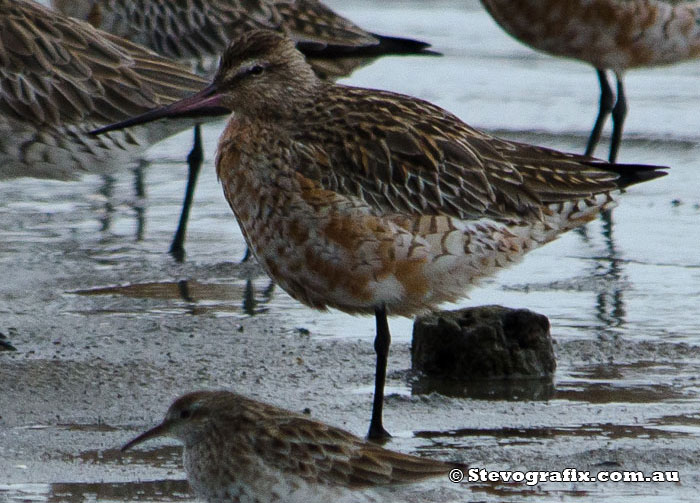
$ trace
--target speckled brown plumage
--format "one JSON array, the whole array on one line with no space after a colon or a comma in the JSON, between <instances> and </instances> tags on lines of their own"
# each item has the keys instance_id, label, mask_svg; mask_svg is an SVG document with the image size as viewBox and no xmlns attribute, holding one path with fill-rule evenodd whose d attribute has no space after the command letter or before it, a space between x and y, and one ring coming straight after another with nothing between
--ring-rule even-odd
<instances>
[{"instance_id":1,"label":"speckled brown plumage","mask_svg":"<svg viewBox=\"0 0 700 503\"><path fill-rule=\"evenodd\" d=\"M427 50L428 44L410 39L382 36L365 31L348 20L338 15L316 0L51 0L54 7L69 15L89 21L96 27L145 46L166 57L186 63L199 74L214 75L219 59L231 40L248 31L263 28L277 31L291 37L303 52L319 78L334 79L348 75L355 69L382 55L401 54L438 54ZM190 172L180 223L170 252L180 261L184 256L184 237L191 203L203 155L199 129L195 133L195 145L189 158Z\"/></svg>"},{"instance_id":2,"label":"speckled brown plumage","mask_svg":"<svg viewBox=\"0 0 700 503\"><path fill-rule=\"evenodd\" d=\"M134 155L153 143L191 125L191 121L183 120L97 138L84 134L89 130L175 101L203 87L205 82L189 72L185 68L132 43L98 31L88 24L65 17L30 1L16 0L0 0L0 131L0 178L28 176L64 179L75 178L82 172L103 170L128 164Z\"/></svg>"},{"instance_id":3,"label":"speckled brown plumage","mask_svg":"<svg viewBox=\"0 0 700 503\"><path fill-rule=\"evenodd\" d=\"M232 40L249 30L260 29L275 30L291 38L305 54L318 75L324 78L338 78L381 55L426 53L427 44L415 40L377 35L366 31L334 12L317 0L52 0L53 5L69 15L88 20L95 26L148 47L169 58L190 61L203 71L215 71L218 58Z\"/></svg>"},{"instance_id":4,"label":"speckled brown plumage","mask_svg":"<svg viewBox=\"0 0 700 503\"><path fill-rule=\"evenodd\" d=\"M614 163L618 153L627 106L624 94L623 77L627 69L671 64L698 57L700 53L700 3L674 0L482 0L482 4L502 28L515 38L537 50L590 63L597 69L601 88L600 111L587 146L586 155L592 155L597 144L605 121L612 111L613 131L609 160ZM605 70L611 70L617 75L617 102L606 77Z\"/></svg>"},{"instance_id":5,"label":"speckled brown plumage","mask_svg":"<svg viewBox=\"0 0 700 503\"><path fill-rule=\"evenodd\" d=\"M343 86L319 80L291 41L269 31L250 32L232 43L211 86L193 97L110 128L137 124L164 117L176 117L205 107L218 106L234 111L218 145L217 174L250 248L271 277L293 297L315 308L335 307L350 313L376 314L378 323L378 373L373 424L380 420L384 370L389 337L386 313L409 316L463 296L470 285L521 258L524 253L593 218L613 204L613 190L664 174L654 166L616 165L586 157L499 139L471 128L450 113L424 101L389 92Z\"/></svg>"},{"instance_id":6,"label":"speckled brown plumage","mask_svg":"<svg viewBox=\"0 0 700 503\"><path fill-rule=\"evenodd\" d=\"M184 457L188 480L199 497L211 503L242 501L260 502L293 501L340 501L352 491L398 484L413 483L430 477L445 476L451 469L465 466L394 452L363 440L348 432L304 416L227 391L198 391L180 397L170 407L162 423L131 441L122 449L127 449L150 438L164 436L176 438L184 444Z\"/></svg>"}]
</instances>

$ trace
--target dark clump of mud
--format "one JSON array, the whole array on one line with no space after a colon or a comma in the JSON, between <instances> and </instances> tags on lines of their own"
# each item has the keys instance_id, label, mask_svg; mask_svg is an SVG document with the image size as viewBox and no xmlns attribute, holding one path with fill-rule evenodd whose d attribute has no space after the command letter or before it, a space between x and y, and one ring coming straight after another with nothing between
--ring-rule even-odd
<instances>
[{"instance_id":1,"label":"dark clump of mud","mask_svg":"<svg viewBox=\"0 0 700 503\"><path fill-rule=\"evenodd\" d=\"M16 349L10 342L10 341L6 335L1 332L0 333L0 351L16 351Z\"/></svg>"},{"instance_id":2,"label":"dark clump of mud","mask_svg":"<svg viewBox=\"0 0 700 503\"><path fill-rule=\"evenodd\" d=\"M441 311L418 317L414 325L411 356L413 369L432 376L461 381L470 381L474 379L535 378L552 377L556 366L548 319L543 315L524 309L512 309L500 306L483 306L453 311Z\"/></svg>"}]
</instances>

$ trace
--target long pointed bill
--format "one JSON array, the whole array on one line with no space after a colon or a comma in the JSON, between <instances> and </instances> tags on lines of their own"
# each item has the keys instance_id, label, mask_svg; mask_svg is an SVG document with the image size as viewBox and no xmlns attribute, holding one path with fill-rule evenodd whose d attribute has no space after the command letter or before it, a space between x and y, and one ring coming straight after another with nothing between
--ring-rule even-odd
<instances>
[{"instance_id":1,"label":"long pointed bill","mask_svg":"<svg viewBox=\"0 0 700 503\"><path fill-rule=\"evenodd\" d=\"M97 135L146 123L165 118L183 118L212 117L231 114L231 110L224 107L221 104L222 95L218 92L218 88L214 83L193 95L163 107L154 109L150 111L132 118L91 131L90 134Z\"/></svg>"},{"instance_id":2,"label":"long pointed bill","mask_svg":"<svg viewBox=\"0 0 700 503\"><path fill-rule=\"evenodd\" d=\"M162 436L167 433L168 427L169 425L165 423L161 423L155 427L141 434L124 445L121 449L122 453L134 446L154 437Z\"/></svg>"}]
</instances>

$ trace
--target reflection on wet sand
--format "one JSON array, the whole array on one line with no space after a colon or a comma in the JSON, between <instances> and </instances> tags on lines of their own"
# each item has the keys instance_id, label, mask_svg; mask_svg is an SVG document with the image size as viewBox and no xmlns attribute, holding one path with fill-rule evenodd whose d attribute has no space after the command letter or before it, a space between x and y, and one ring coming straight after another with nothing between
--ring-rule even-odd
<instances>
[{"instance_id":1,"label":"reflection on wet sand","mask_svg":"<svg viewBox=\"0 0 700 503\"><path fill-rule=\"evenodd\" d=\"M569 489L563 489L560 487L555 491L550 491L544 490L540 487L533 488L521 483L480 483L469 486L474 493L479 493L499 498L499 501L512 501L511 498L519 498L517 499L532 497L536 501L542 501L543 495L560 495L560 497L567 496L574 498L581 498L591 495L587 490L573 488ZM508 498L504 500L501 498Z\"/></svg>"},{"instance_id":2,"label":"reflection on wet sand","mask_svg":"<svg viewBox=\"0 0 700 503\"><path fill-rule=\"evenodd\" d=\"M71 460L78 459L85 463L95 464L134 465L146 465L150 467L178 470L182 469L182 446L171 445L152 448L147 450L136 450L132 452L122 452L120 447L116 447L108 449L82 451L77 457L66 456L66 460Z\"/></svg>"},{"instance_id":3,"label":"reflection on wet sand","mask_svg":"<svg viewBox=\"0 0 700 503\"><path fill-rule=\"evenodd\" d=\"M9 503L16 503L34 501L50 503L83 503L87 501L105 501L122 502L145 501L194 501L186 480L166 480L151 481L86 483L75 482L44 484L20 484L0 485L0 499Z\"/></svg>"},{"instance_id":4,"label":"reflection on wet sand","mask_svg":"<svg viewBox=\"0 0 700 503\"><path fill-rule=\"evenodd\" d=\"M193 498L186 480L157 480L155 481L125 482L119 483L62 483L51 484L51 492L48 502L57 502L80 503L94 499L98 501L106 500L113 501L161 501L165 499L169 501L185 501Z\"/></svg>"},{"instance_id":5,"label":"reflection on wet sand","mask_svg":"<svg viewBox=\"0 0 700 503\"><path fill-rule=\"evenodd\" d=\"M69 293L88 296L117 296L140 299L151 299L167 301L181 301L174 305L170 302L166 305L151 308L150 312L162 312L163 310L178 311L192 315L233 313L248 316L253 316L266 312L274 292L274 283L265 277L260 277L258 282L250 278L243 280L235 280L231 282L202 282L195 280L184 280L140 283L96 288L74 291ZM145 309L140 304L122 309L116 309L111 312L124 313L128 312L143 313ZM261 282L264 286L260 288L257 284Z\"/></svg>"},{"instance_id":6,"label":"reflection on wet sand","mask_svg":"<svg viewBox=\"0 0 700 503\"><path fill-rule=\"evenodd\" d=\"M614 223L613 222L612 211L606 211L601 215L603 226L602 233L605 243L606 252L605 256L597 259L596 275L604 278L603 287L598 293L596 300L596 309L597 317L601 324L601 331L611 327L622 327L625 323L625 308L623 298L622 278L623 274L623 262L619 256L615 242L613 232Z\"/></svg>"},{"instance_id":7,"label":"reflection on wet sand","mask_svg":"<svg viewBox=\"0 0 700 503\"><path fill-rule=\"evenodd\" d=\"M634 287L626 278L624 268L626 262L618 252L612 232L614 225L612 221L603 221L603 234L605 242L605 250L602 254L596 253L596 244L590 235L591 231L590 227L585 227L578 233L580 239L593 255L582 259L593 263L588 268L590 272L571 277L544 283L533 282L511 285L504 285L503 289L507 291L536 292L550 292L561 291L574 293L583 291L591 292L594 296L590 309L595 318L595 323L582 327L586 332L591 331L595 332L599 337L607 335L612 337L618 335L621 329L627 325L627 313L624 296L627 291Z\"/></svg>"},{"instance_id":8,"label":"reflection on wet sand","mask_svg":"<svg viewBox=\"0 0 700 503\"><path fill-rule=\"evenodd\" d=\"M592 423L573 426L520 428L468 428L446 431L439 431L423 430L414 432L414 436L433 440L444 439L443 447L450 445L454 448L454 441L461 438L492 438L500 444L518 444L537 443L543 440L558 437L572 437L603 438L611 440L630 438L658 439L667 438L682 438L687 434L675 431L641 425L624 425L609 423Z\"/></svg>"},{"instance_id":9,"label":"reflection on wet sand","mask_svg":"<svg viewBox=\"0 0 700 503\"><path fill-rule=\"evenodd\" d=\"M144 239L146 224L146 192L144 176L144 172L150 163L142 160L131 172L133 179L133 197L130 197L123 201L135 218L135 228L134 241L139 242ZM124 196L121 192L116 190L116 180L114 176L110 175L101 175L101 184L97 190L97 194L104 203L103 207L98 214L99 229L101 233L109 233L113 231L114 218L116 211L116 204L121 204ZM115 192L120 192L120 198L115 197Z\"/></svg>"},{"instance_id":10,"label":"reflection on wet sand","mask_svg":"<svg viewBox=\"0 0 700 503\"><path fill-rule=\"evenodd\" d=\"M592 404L635 403L658 403L686 398L695 394L692 381L683 386L676 381L664 382L664 376L676 376L700 371L697 364L680 362L673 365L642 361L629 363L613 363L578 366L567 371L565 375L559 376L556 386L550 379L509 379L475 380L468 382L461 382L420 375L413 378L412 389L413 395L425 395L435 392L444 396L482 400L540 401L559 400ZM652 379L657 382L651 385L648 379Z\"/></svg>"},{"instance_id":11,"label":"reflection on wet sand","mask_svg":"<svg viewBox=\"0 0 700 503\"><path fill-rule=\"evenodd\" d=\"M260 293L260 301L258 298L254 284L252 280L248 279L246 283L245 291L243 301L243 312L249 316L253 316L259 312L258 306L261 305L263 306L268 304L272 299L275 287L275 283L271 280L269 280L268 285Z\"/></svg>"},{"instance_id":12,"label":"reflection on wet sand","mask_svg":"<svg viewBox=\"0 0 700 503\"><path fill-rule=\"evenodd\" d=\"M599 322L597 329L600 334L610 333L614 335L614 329L623 327L626 322L625 318L626 312L623 295L626 289L631 286L624 281L624 262L619 255L614 236L614 224L612 211L606 211L601 216L602 227L601 234L604 244L604 253L600 256L593 257L595 262L594 269L592 276L598 280L594 282L595 300L594 306L596 317ZM584 244L591 248L595 247L593 241L589 235L589 225L576 229Z\"/></svg>"},{"instance_id":13,"label":"reflection on wet sand","mask_svg":"<svg viewBox=\"0 0 700 503\"><path fill-rule=\"evenodd\" d=\"M630 403L660 403L691 398L696 396L694 379L679 380L673 378L680 375L690 376L700 371L698 362L659 363L652 361L636 361L627 363L611 363L580 366L575 367L560 377L553 399L597 404Z\"/></svg>"},{"instance_id":14,"label":"reflection on wet sand","mask_svg":"<svg viewBox=\"0 0 700 503\"><path fill-rule=\"evenodd\" d=\"M442 395L457 398L466 398L482 400L545 401L551 399L555 394L554 384L551 378L537 379L508 379L476 380L468 382L461 382L420 375L415 378L411 385L412 395L427 395L431 393L438 393Z\"/></svg>"}]
</instances>

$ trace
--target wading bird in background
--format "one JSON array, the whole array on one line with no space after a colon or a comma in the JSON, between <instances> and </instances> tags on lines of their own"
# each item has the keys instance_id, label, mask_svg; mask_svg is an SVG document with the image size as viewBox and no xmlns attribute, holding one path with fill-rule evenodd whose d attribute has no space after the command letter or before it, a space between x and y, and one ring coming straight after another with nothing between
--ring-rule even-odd
<instances>
[{"instance_id":1,"label":"wading bird in background","mask_svg":"<svg viewBox=\"0 0 700 503\"><path fill-rule=\"evenodd\" d=\"M68 15L89 21L96 27L145 46L166 57L190 64L197 73L210 76L217 70L219 58L231 40L252 29L267 29L277 31L290 37L304 54L318 76L325 79L336 79L348 75L354 70L380 56L393 55L433 55L438 54L428 50L429 44L411 39L384 36L368 32L337 14L317 0L256 0L243 2L237 0L52 0L53 7ZM188 216L202 159L201 133L198 125L195 131L195 144L189 158L189 178L181 220L170 252L181 261L184 257L184 241Z\"/></svg>"},{"instance_id":2,"label":"wading bird in background","mask_svg":"<svg viewBox=\"0 0 700 503\"><path fill-rule=\"evenodd\" d=\"M105 132L161 119L226 108L233 112L219 142L216 166L225 194L251 250L274 281L296 299L316 309L336 308L351 314L376 315L375 347L377 358L374 401L369 438L389 436L382 424L383 396L390 337L386 314L411 316L464 296L469 286L520 259L523 254L592 219L614 204L613 191L665 174L655 166L617 165L587 157L499 139L469 127L454 115L428 102L395 93L340 85L319 80L292 41L270 31L251 31L233 42L224 55L212 84L197 94L177 103L94 132Z\"/></svg>"},{"instance_id":3,"label":"wading bird in background","mask_svg":"<svg viewBox=\"0 0 700 503\"><path fill-rule=\"evenodd\" d=\"M30 1L16 0L0 0L0 150L0 180L19 177L32 177L65 180L75 179L86 173L103 173L133 165L137 157L151 145L173 134L193 126L196 120L187 118L171 122L163 121L128 131L116 132L103 137L87 135L90 130L178 100L204 87L208 83L182 66L131 42L95 29L88 24L62 15Z\"/></svg>"},{"instance_id":4,"label":"wading bird in background","mask_svg":"<svg viewBox=\"0 0 700 503\"><path fill-rule=\"evenodd\" d=\"M498 24L513 37L536 50L589 63L596 69L601 89L599 111L584 154L593 155L608 116L612 114L613 127L609 155L609 162L616 161L622 137L624 121L628 110L622 79L628 69L666 65L679 62L700 56L700 3L674 0L481 0L482 4ZM617 81L617 98L608 81L606 71L613 71Z\"/></svg>"},{"instance_id":5,"label":"wading bird in background","mask_svg":"<svg viewBox=\"0 0 700 503\"><path fill-rule=\"evenodd\" d=\"M465 465L445 462L394 452L363 440L346 431L289 411L226 391L197 391L178 398L170 407L161 423L130 441L123 447L124 451L151 438L170 437L184 443L184 465L189 483L198 497L211 503L243 501L250 502L309 502L364 501L358 493L364 490L417 482L433 477L443 476L447 482L447 474L458 469L460 475L466 472Z\"/></svg>"}]
</instances>

